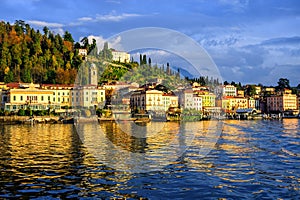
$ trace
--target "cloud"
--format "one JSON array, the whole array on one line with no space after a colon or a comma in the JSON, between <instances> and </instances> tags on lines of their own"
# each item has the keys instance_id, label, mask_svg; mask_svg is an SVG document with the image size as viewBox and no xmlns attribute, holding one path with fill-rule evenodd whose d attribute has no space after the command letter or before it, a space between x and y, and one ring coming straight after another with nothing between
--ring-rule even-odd
<instances>
[{"instance_id":1,"label":"cloud","mask_svg":"<svg viewBox=\"0 0 300 200\"><path fill-rule=\"evenodd\" d=\"M93 18L89 17L82 17L77 20L79 21L85 22L89 21L93 21Z\"/></svg>"},{"instance_id":2,"label":"cloud","mask_svg":"<svg viewBox=\"0 0 300 200\"><path fill-rule=\"evenodd\" d=\"M110 48L111 48L115 49L120 50L118 47L119 44L121 40L121 37L120 36L113 39L107 39L100 35L100 36L89 35L88 37L87 37L90 44L91 44L94 38L96 41L97 49L98 47L98 52L103 49L104 43L107 42L108 42L109 49ZM80 41L84 38L82 37L78 40Z\"/></svg>"},{"instance_id":3,"label":"cloud","mask_svg":"<svg viewBox=\"0 0 300 200\"><path fill-rule=\"evenodd\" d=\"M60 23L54 23L43 21L34 20L31 20L27 21L29 24L41 27L45 27L46 26L50 28L60 28L64 27L64 25Z\"/></svg>"},{"instance_id":4,"label":"cloud","mask_svg":"<svg viewBox=\"0 0 300 200\"><path fill-rule=\"evenodd\" d=\"M105 22L112 21L116 22L129 18L142 16L140 14L130 13L124 13L117 15L119 14L115 14L115 12L110 13L112 14L102 15L97 14L95 20L96 21L107 21Z\"/></svg>"},{"instance_id":5,"label":"cloud","mask_svg":"<svg viewBox=\"0 0 300 200\"><path fill-rule=\"evenodd\" d=\"M298 36L294 36L296 37L286 37L274 38L267 40L264 41L260 44L265 45L294 45L296 44L299 48L300 41L300 37Z\"/></svg>"}]
</instances>

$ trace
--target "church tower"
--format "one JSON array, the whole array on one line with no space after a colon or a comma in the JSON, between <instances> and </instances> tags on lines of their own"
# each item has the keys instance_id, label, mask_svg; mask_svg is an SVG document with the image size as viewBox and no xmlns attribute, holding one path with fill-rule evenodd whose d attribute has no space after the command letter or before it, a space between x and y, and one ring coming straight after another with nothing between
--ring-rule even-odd
<instances>
[{"instance_id":1,"label":"church tower","mask_svg":"<svg viewBox=\"0 0 300 200\"><path fill-rule=\"evenodd\" d=\"M98 79L97 68L95 64L93 63L92 63L89 69L89 84L94 85L98 85Z\"/></svg>"}]
</instances>

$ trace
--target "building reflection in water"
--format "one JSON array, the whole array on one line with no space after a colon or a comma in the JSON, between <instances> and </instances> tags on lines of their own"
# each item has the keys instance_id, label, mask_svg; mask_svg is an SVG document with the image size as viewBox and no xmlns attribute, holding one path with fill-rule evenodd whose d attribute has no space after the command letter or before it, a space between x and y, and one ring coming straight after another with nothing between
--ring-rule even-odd
<instances>
[{"instance_id":1,"label":"building reflection in water","mask_svg":"<svg viewBox=\"0 0 300 200\"><path fill-rule=\"evenodd\" d=\"M145 172L155 170L160 170L167 165L177 160L188 148L194 141L198 148L198 157L204 157L214 146L222 129L213 122L163 122L151 122L140 127L133 122L125 121L123 122L101 122L101 126L97 123L82 123L77 125L77 131L84 145L91 154L99 161L110 167L121 171L134 172ZM210 132L204 131L206 128ZM197 135L197 140L194 139Z\"/></svg>"}]
</instances>

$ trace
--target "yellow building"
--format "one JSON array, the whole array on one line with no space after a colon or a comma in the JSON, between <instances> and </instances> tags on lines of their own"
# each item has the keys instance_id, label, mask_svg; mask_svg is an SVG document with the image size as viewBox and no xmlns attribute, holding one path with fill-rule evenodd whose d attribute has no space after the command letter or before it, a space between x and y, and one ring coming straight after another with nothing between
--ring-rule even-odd
<instances>
[{"instance_id":1,"label":"yellow building","mask_svg":"<svg viewBox=\"0 0 300 200\"><path fill-rule=\"evenodd\" d=\"M244 97L245 95L244 90L237 90L237 96L240 97Z\"/></svg>"},{"instance_id":2,"label":"yellow building","mask_svg":"<svg viewBox=\"0 0 300 200\"><path fill-rule=\"evenodd\" d=\"M61 105L51 102L51 100L53 97L53 93L51 90L39 89L35 88L35 84L31 84L28 88L22 89L24 88L17 88L8 90L2 94L2 104L5 110L12 111L17 111L20 109L25 109L29 108L33 110L45 110L49 108L55 109L59 109Z\"/></svg>"},{"instance_id":3,"label":"yellow building","mask_svg":"<svg viewBox=\"0 0 300 200\"><path fill-rule=\"evenodd\" d=\"M202 97L202 106L203 108L208 107L215 107L216 105L216 95L212 93L208 93L204 94L200 94L197 96Z\"/></svg>"},{"instance_id":4,"label":"yellow building","mask_svg":"<svg viewBox=\"0 0 300 200\"><path fill-rule=\"evenodd\" d=\"M243 109L248 108L248 102L247 98L241 97L225 97L220 100L219 99L217 105L221 107L226 113L234 112L237 109ZM255 105L255 100L254 103Z\"/></svg>"},{"instance_id":5,"label":"yellow building","mask_svg":"<svg viewBox=\"0 0 300 200\"><path fill-rule=\"evenodd\" d=\"M164 106L162 98L163 92L158 90L149 90L145 91L144 90L140 91L137 91L133 92L130 98L130 103L131 109L136 110L136 109L141 110L148 111L152 110L153 111L160 111L164 110Z\"/></svg>"},{"instance_id":6,"label":"yellow building","mask_svg":"<svg viewBox=\"0 0 300 200\"><path fill-rule=\"evenodd\" d=\"M50 101L55 104L60 104L61 107L68 107L72 106L71 101L71 91L73 87L73 85L55 84L44 84L40 87L43 89L51 90L53 93L53 97Z\"/></svg>"}]
</instances>

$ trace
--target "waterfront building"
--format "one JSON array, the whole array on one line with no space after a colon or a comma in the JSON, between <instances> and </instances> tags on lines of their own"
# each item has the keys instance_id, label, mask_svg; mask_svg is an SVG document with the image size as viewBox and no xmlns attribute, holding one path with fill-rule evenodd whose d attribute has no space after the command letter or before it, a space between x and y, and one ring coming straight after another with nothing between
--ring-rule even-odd
<instances>
[{"instance_id":1,"label":"waterfront building","mask_svg":"<svg viewBox=\"0 0 300 200\"><path fill-rule=\"evenodd\" d=\"M105 89L101 87L97 87L97 85L83 85L85 86L80 86L73 88L73 90L71 92L71 97L72 106L77 107L92 108L99 107L103 107L105 103Z\"/></svg>"},{"instance_id":2,"label":"waterfront building","mask_svg":"<svg viewBox=\"0 0 300 200\"><path fill-rule=\"evenodd\" d=\"M130 54L126 52L114 50L112 50L112 60L115 61L123 63L127 63L130 62Z\"/></svg>"},{"instance_id":3,"label":"waterfront building","mask_svg":"<svg viewBox=\"0 0 300 200\"><path fill-rule=\"evenodd\" d=\"M193 109L197 110L198 111L202 111L203 107L202 101L202 97L195 94L193 96Z\"/></svg>"},{"instance_id":4,"label":"waterfront building","mask_svg":"<svg viewBox=\"0 0 300 200\"><path fill-rule=\"evenodd\" d=\"M163 106L164 111L166 111L170 108L178 108L178 96L177 96L173 94L164 93L163 95L162 93L162 98Z\"/></svg>"},{"instance_id":5,"label":"waterfront building","mask_svg":"<svg viewBox=\"0 0 300 200\"><path fill-rule=\"evenodd\" d=\"M248 97L248 108L256 108L256 100L254 98L250 97L249 99Z\"/></svg>"},{"instance_id":6,"label":"waterfront building","mask_svg":"<svg viewBox=\"0 0 300 200\"><path fill-rule=\"evenodd\" d=\"M205 93L203 94L198 94L198 96L202 98L202 104L203 108L208 107L215 107L216 105L216 95L212 93Z\"/></svg>"},{"instance_id":7,"label":"waterfront building","mask_svg":"<svg viewBox=\"0 0 300 200\"><path fill-rule=\"evenodd\" d=\"M53 93L53 97L50 101L54 103L55 104L60 104L62 108L63 107L68 107L72 106L71 97L71 90L73 89L73 85L61 84L42 84L41 87L43 89L51 90Z\"/></svg>"},{"instance_id":8,"label":"waterfront building","mask_svg":"<svg viewBox=\"0 0 300 200\"><path fill-rule=\"evenodd\" d=\"M50 108L51 109L60 109L60 104L52 102L51 103L51 99L53 99L53 91L49 90L36 88L34 84L32 83L33 84L29 84L29 87L21 88L22 87L17 88L13 88L2 92L2 109L10 111L14 111L16 112L20 109L25 109L29 108L32 110L46 110Z\"/></svg>"},{"instance_id":9,"label":"waterfront building","mask_svg":"<svg viewBox=\"0 0 300 200\"><path fill-rule=\"evenodd\" d=\"M192 89L187 89L183 90L180 94L179 103L180 101L180 106L184 109L192 109L194 108L194 104L193 101L194 103L193 95L194 97L193 93L194 94Z\"/></svg>"},{"instance_id":10,"label":"waterfront building","mask_svg":"<svg viewBox=\"0 0 300 200\"><path fill-rule=\"evenodd\" d=\"M163 92L158 90L141 90L133 92L130 98L130 105L132 110L155 111L161 111L165 110L164 103L163 105L162 98Z\"/></svg>"},{"instance_id":11,"label":"waterfront building","mask_svg":"<svg viewBox=\"0 0 300 200\"><path fill-rule=\"evenodd\" d=\"M297 102L297 95L291 93L290 91L286 90L285 92L279 95L274 95L267 97L266 98L266 108L268 112L283 112L291 110L296 110L298 109Z\"/></svg>"},{"instance_id":12,"label":"waterfront building","mask_svg":"<svg viewBox=\"0 0 300 200\"><path fill-rule=\"evenodd\" d=\"M223 98L217 101L217 105L222 108L223 111L227 113L232 113L236 111L238 109L243 109L248 108L248 102L247 98L243 97L230 97L226 96L228 97L223 97Z\"/></svg>"}]
</instances>

